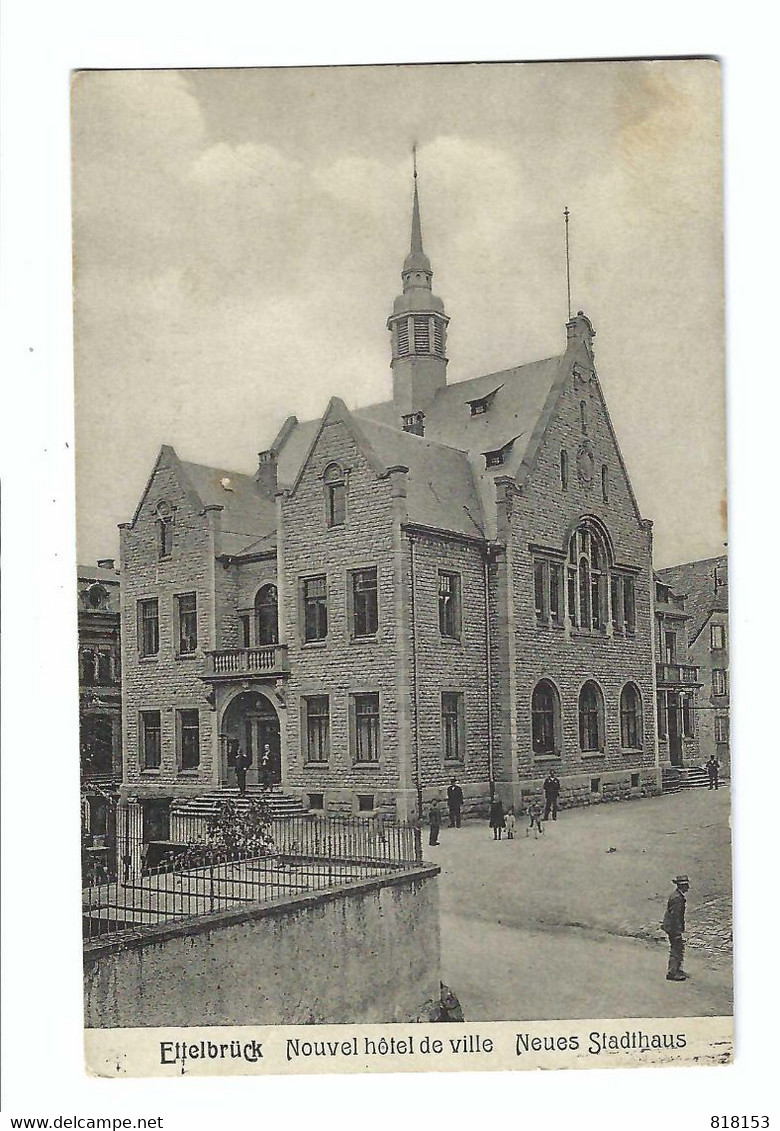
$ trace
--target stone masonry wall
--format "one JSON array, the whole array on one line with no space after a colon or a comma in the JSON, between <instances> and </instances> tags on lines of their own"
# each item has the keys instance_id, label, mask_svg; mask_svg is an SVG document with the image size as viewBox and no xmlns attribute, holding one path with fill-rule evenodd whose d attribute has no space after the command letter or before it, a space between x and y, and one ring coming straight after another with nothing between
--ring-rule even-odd
<instances>
[{"instance_id":1,"label":"stone masonry wall","mask_svg":"<svg viewBox=\"0 0 780 1131\"><path fill-rule=\"evenodd\" d=\"M517 774L524 784L541 777L553 766L574 798L586 783L590 801L591 779L630 790L631 775L639 773L641 783L655 777L655 702L651 620L652 570L650 534L637 515L609 426L596 378L583 382L570 377L549 427L532 473L512 505L512 574L516 678ZM605 632L587 632L565 627L540 626L536 623L532 544L566 552L573 527L588 514L601 520L611 536L616 564L636 568L636 633L632 636L612 635L611 622ZM534 757L532 750L531 701L534 685L544 677L556 685L561 699L562 747L560 756ZM605 751L585 755L579 749L578 702L580 688L588 678L598 682L604 697ZM622 750L619 709L621 688L630 680L638 687L642 699L643 734L641 750ZM592 447L595 474L589 483L581 481L577 468L578 451L586 440ZM568 451L569 476L567 489L561 488L561 449ZM607 499L602 496L601 465L608 467ZM580 401L587 403L587 433L582 432Z\"/></svg>"},{"instance_id":2,"label":"stone masonry wall","mask_svg":"<svg viewBox=\"0 0 780 1131\"><path fill-rule=\"evenodd\" d=\"M285 785L304 794L324 793L326 809L355 811L358 794L374 795L376 807L392 808L399 781L399 748L396 655L395 589L393 560L394 520L390 481L379 478L342 422L327 422L294 493L282 503L282 531L285 571L285 634L289 647L291 674L287 687L288 776ZM350 752L350 696L358 692L379 692L381 747L378 764L357 763ZM367 639L352 638L348 621L348 591L351 570L377 567L379 616L377 636ZM306 763L305 737L302 733L302 697L328 694L330 709L330 757L327 763ZM327 576L328 634L325 643L305 643L301 620L301 589L305 577L322 574ZM334 460L348 472L347 520L344 526L326 527L323 472Z\"/></svg>"},{"instance_id":3,"label":"stone masonry wall","mask_svg":"<svg viewBox=\"0 0 780 1131\"><path fill-rule=\"evenodd\" d=\"M121 531L121 589L124 753L125 783L138 795L168 795L197 791L212 780L212 731L215 718L206 701L207 688L200 678L204 665L204 651L214 647L212 622L213 606L213 512L200 512L177 475L176 469L163 457L157 468L134 525ZM176 710L189 708L198 709L200 726L200 764L197 770L181 771L177 761ZM193 592L197 595L198 648L194 655L177 656L175 595ZM161 764L158 771L140 768L140 712L159 709L161 718ZM140 657L137 623L138 600L157 597L159 612L159 654L154 657ZM156 505L161 499L175 509L172 552L169 558L159 559Z\"/></svg>"},{"instance_id":4,"label":"stone masonry wall","mask_svg":"<svg viewBox=\"0 0 780 1131\"><path fill-rule=\"evenodd\" d=\"M141 932L122 943L98 943L86 948L84 971L85 1020L86 1028L380 1023L415 1021L425 1001L439 997L440 959L437 868L427 866L406 874L358 882L333 891L299 896L281 905L237 910Z\"/></svg>"}]
</instances>

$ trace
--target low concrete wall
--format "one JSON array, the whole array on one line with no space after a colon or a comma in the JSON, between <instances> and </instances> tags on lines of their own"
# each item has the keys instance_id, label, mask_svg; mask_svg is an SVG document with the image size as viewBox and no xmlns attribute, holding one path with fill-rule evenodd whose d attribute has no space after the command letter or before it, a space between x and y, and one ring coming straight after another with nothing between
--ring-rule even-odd
<instances>
[{"instance_id":1,"label":"low concrete wall","mask_svg":"<svg viewBox=\"0 0 780 1131\"><path fill-rule=\"evenodd\" d=\"M437 867L426 865L409 870L296 897L282 904L255 905L166 926L142 928L130 937L87 945L84 960L85 1025L92 1027L401 1022L415 1020L425 1000L439 997L440 948Z\"/></svg>"}]
</instances>

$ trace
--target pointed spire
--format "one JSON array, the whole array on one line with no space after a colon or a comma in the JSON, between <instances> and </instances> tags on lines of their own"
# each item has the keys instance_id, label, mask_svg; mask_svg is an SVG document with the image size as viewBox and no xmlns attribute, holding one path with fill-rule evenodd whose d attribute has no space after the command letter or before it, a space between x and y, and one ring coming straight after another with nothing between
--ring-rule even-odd
<instances>
[{"instance_id":1,"label":"pointed spire","mask_svg":"<svg viewBox=\"0 0 780 1131\"><path fill-rule=\"evenodd\" d=\"M413 147L413 172L414 188L411 232L410 251L404 263L404 272L413 271L421 271L432 275L430 262L423 249L418 189L417 156L416 143Z\"/></svg>"}]
</instances>

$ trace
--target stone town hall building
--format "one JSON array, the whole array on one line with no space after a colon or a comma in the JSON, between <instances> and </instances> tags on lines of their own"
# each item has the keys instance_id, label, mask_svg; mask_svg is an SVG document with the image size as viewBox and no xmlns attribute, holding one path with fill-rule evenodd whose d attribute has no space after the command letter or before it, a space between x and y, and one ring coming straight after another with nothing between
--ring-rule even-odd
<instances>
[{"instance_id":1,"label":"stone town hall building","mask_svg":"<svg viewBox=\"0 0 780 1131\"><path fill-rule=\"evenodd\" d=\"M249 784L258 785L262 749L270 747L269 778L310 809L349 812L385 810L406 818L457 776L470 807L483 806L493 790L516 806L555 768L569 804L660 790L655 718L652 528L639 512L595 370L592 325L582 311L568 321L561 354L447 385L447 316L431 285L433 271L423 248L416 181L410 247L390 317L392 399L353 411L334 397L321 419L303 423L290 416L252 475L183 462L169 445L162 448L132 521L121 527L124 756L123 803L140 803L145 839L167 839L168 815L235 783L235 741L253 756Z\"/></svg>"}]
</instances>

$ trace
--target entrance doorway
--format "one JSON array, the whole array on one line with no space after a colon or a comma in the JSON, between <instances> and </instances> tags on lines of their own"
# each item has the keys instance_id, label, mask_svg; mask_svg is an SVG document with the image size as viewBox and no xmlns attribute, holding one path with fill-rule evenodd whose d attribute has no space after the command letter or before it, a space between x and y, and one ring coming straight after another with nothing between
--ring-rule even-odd
<instances>
[{"instance_id":1,"label":"entrance doorway","mask_svg":"<svg viewBox=\"0 0 780 1131\"><path fill-rule=\"evenodd\" d=\"M252 761L247 773L247 784L267 786L279 784L281 780L281 743L279 719L271 700L259 692L244 692L232 700L224 714L220 734L224 782L231 787L236 787L235 760L237 745Z\"/></svg>"},{"instance_id":2,"label":"entrance doorway","mask_svg":"<svg viewBox=\"0 0 780 1131\"><path fill-rule=\"evenodd\" d=\"M667 712L669 752L671 765L676 766L682 766L683 762L682 751L682 744L680 728L680 710L679 697L676 692L667 692Z\"/></svg>"}]
</instances>

